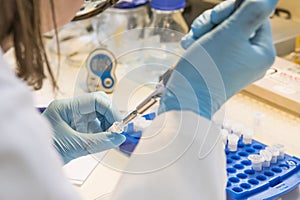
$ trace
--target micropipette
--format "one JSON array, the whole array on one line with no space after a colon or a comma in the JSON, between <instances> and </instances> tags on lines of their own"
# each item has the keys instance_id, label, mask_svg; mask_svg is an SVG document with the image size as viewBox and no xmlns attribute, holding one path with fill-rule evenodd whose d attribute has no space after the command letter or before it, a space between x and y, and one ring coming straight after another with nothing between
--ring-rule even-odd
<instances>
[{"instance_id":1,"label":"micropipette","mask_svg":"<svg viewBox=\"0 0 300 200\"><path fill-rule=\"evenodd\" d=\"M123 132L124 128L126 125L140 114L142 114L156 103L161 96L162 94L165 89L166 84L170 77L175 67L175 65L174 65L166 71L160 78L160 81L156 88L156 90L152 93L143 101L136 107L136 109L131 112L120 122L116 122L107 130L109 131L119 133ZM237 9L241 4L244 0L236 0L235 5L235 9Z\"/></svg>"},{"instance_id":2,"label":"micropipette","mask_svg":"<svg viewBox=\"0 0 300 200\"><path fill-rule=\"evenodd\" d=\"M165 89L165 87L175 67L175 65L174 65L166 71L161 77L160 75L160 80L154 91L144 100L131 112L120 122L115 122L108 130L108 131L113 132L120 133L124 131L124 127L131 121L139 115L142 114L156 103L161 96Z\"/></svg>"}]
</instances>

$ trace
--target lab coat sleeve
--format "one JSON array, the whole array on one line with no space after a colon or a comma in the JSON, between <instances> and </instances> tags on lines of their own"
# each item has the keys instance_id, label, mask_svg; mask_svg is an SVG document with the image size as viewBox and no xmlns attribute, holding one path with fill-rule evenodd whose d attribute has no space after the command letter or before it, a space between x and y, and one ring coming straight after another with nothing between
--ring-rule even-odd
<instances>
[{"instance_id":1,"label":"lab coat sleeve","mask_svg":"<svg viewBox=\"0 0 300 200\"><path fill-rule=\"evenodd\" d=\"M62 163L52 145L52 141L50 125L42 117L33 106L32 98L29 89L23 82L18 79L4 61L0 48L0 90L1 94L0 111L0 190L0 199L7 200L23 199L24 200L40 200L44 199L51 200L75 200L79 198L74 190L64 177L62 170Z\"/></svg>"},{"instance_id":2,"label":"lab coat sleeve","mask_svg":"<svg viewBox=\"0 0 300 200\"><path fill-rule=\"evenodd\" d=\"M129 163L119 181L111 199L118 200L154 200L181 200L183 199L194 200L204 199L221 200L226 198L226 182L225 159L224 146L220 138L218 127L212 122L193 113L188 111L181 112L177 111L171 111L158 116L151 125L143 134L143 136L138 146L130 158Z\"/></svg>"}]
</instances>

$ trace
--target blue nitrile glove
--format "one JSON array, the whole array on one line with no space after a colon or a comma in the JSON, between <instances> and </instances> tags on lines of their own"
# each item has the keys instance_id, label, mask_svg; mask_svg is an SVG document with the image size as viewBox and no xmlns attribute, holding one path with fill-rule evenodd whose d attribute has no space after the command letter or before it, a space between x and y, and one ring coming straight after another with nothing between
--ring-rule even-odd
<instances>
[{"instance_id":1,"label":"blue nitrile glove","mask_svg":"<svg viewBox=\"0 0 300 200\"><path fill-rule=\"evenodd\" d=\"M232 96L253 82L263 77L266 71L274 61L275 57L275 49L273 45L271 30L268 18L270 14L275 7L278 0L247 0L234 12L234 0L228 0L220 4L213 9L205 12L193 22L191 31L182 39L182 47L188 48L177 64L175 69L167 85L167 88L162 97L159 109L159 114L171 110L189 110L210 119L217 110Z\"/></svg>"},{"instance_id":2,"label":"blue nitrile glove","mask_svg":"<svg viewBox=\"0 0 300 200\"><path fill-rule=\"evenodd\" d=\"M65 163L66 163L73 159L93 153L101 152L108 149L117 147L125 141L125 136L116 133L108 132L104 132L116 121L120 121L121 117L120 113L112 105L110 98L104 92L96 92L87 94L71 99L57 100L53 101L43 113L43 115L48 119L52 126L54 133L54 143L55 147L62 157Z\"/></svg>"}]
</instances>

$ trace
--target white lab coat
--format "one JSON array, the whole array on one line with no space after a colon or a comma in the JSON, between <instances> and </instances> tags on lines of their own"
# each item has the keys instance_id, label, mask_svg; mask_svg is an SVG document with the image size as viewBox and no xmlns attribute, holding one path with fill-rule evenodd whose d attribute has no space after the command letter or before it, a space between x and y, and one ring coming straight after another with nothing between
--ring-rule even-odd
<instances>
[{"instance_id":1,"label":"white lab coat","mask_svg":"<svg viewBox=\"0 0 300 200\"><path fill-rule=\"evenodd\" d=\"M131 158L128 166L113 194L112 199L125 200L154 200L198 199L211 200L225 199L226 176L225 169L225 156L217 127L209 121L191 112L174 112L164 113L156 118L152 124L143 135L141 142ZM0 200L7 200L21 199L26 200L39 200L44 199L63 200L80 199L72 187L64 177L62 171L62 163L52 145L51 133L49 125L34 108L32 99L28 87L14 76L14 74L4 62L1 50L0 51L0 90L1 94L0 113Z\"/></svg>"}]
</instances>

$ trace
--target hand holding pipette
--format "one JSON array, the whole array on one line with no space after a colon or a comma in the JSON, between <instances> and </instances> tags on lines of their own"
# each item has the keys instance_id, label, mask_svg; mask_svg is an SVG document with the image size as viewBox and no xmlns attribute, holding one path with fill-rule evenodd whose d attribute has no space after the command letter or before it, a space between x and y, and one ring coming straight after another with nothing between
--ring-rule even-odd
<instances>
[{"instance_id":1,"label":"hand holding pipette","mask_svg":"<svg viewBox=\"0 0 300 200\"><path fill-rule=\"evenodd\" d=\"M144 100L131 112L120 122L116 122L107 130L110 132L120 133L124 131L124 129L130 121L131 121L139 115L142 114L154 105L158 100L161 96L165 89L165 87L174 69L175 64L165 72L160 78L160 80L155 90Z\"/></svg>"}]
</instances>

